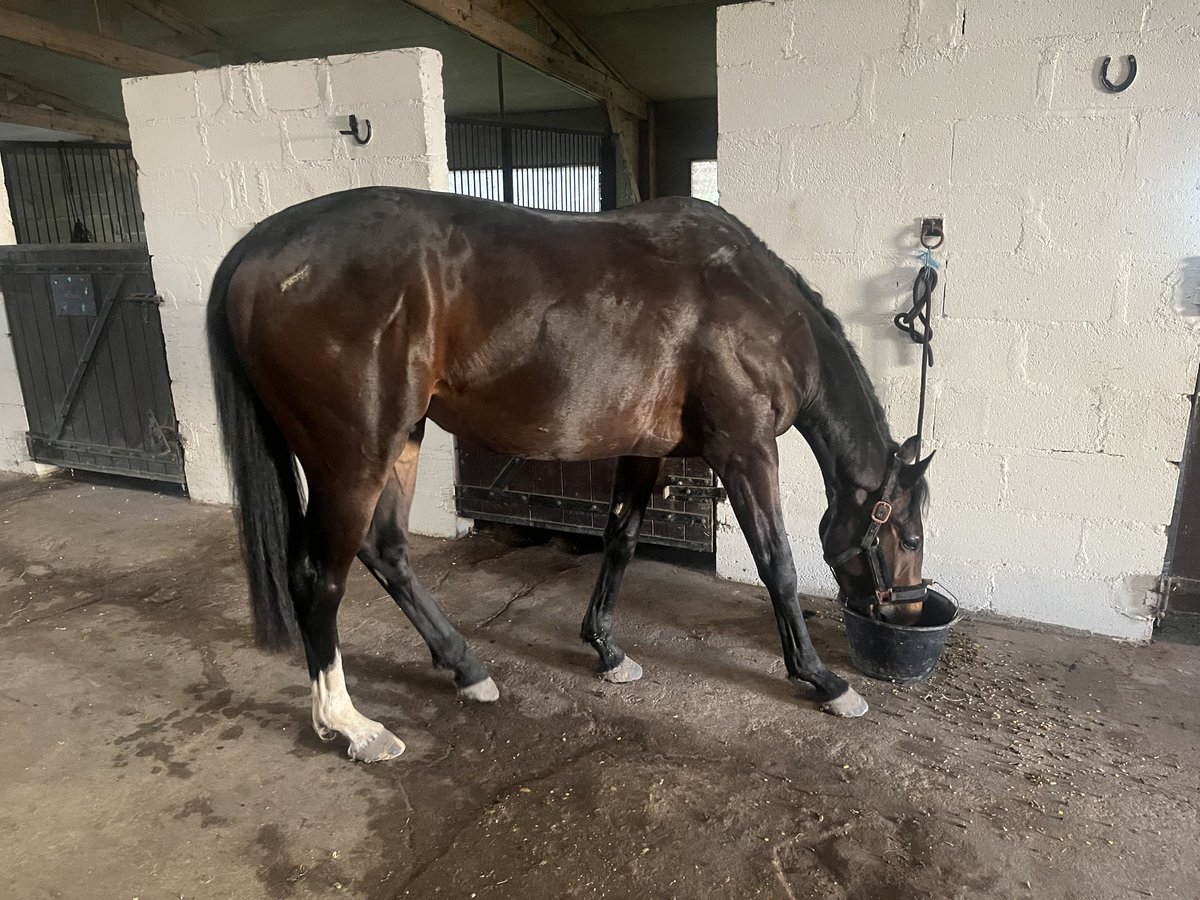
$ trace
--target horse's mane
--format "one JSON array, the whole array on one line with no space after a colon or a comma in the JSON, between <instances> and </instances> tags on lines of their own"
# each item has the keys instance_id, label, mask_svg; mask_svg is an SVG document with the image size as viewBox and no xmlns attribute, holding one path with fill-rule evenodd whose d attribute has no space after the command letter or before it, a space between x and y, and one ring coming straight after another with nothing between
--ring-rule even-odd
<instances>
[{"instance_id":1,"label":"horse's mane","mask_svg":"<svg viewBox=\"0 0 1200 900\"><path fill-rule=\"evenodd\" d=\"M751 232L758 249L775 265L781 269L795 286L811 308L819 315L847 356L864 389L872 415L881 432L889 442L894 443L884 410L873 383L856 348L846 333L840 318L827 306L821 293L811 286L795 268L785 262L760 239Z\"/></svg>"},{"instance_id":2,"label":"horse's mane","mask_svg":"<svg viewBox=\"0 0 1200 900\"><path fill-rule=\"evenodd\" d=\"M811 306L818 312L847 354L852 366L862 383L874 418L885 438L898 450L898 445L891 436L884 409L857 350L845 332L841 321L837 315L825 305L823 296L808 284L802 275L775 254L760 241L768 256L785 270L791 280ZM927 479L923 475L910 489L910 503L912 507L927 510L929 502L929 491Z\"/></svg>"},{"instance_id":3,"label":"horse's mane","mask_svg":"<svg viewBox=\"0 0 1200 900\"><path fill-rule=\"evenodd\" d=\"M765 257L784 272L808 304L821 318L844 351L861 383L868 401L870 411L881 433L894 449L900 448L892 437L884 409L871 379L854 344L849 338L839 317L827 306L821 293L811 286L797 270L782 259L747 227L741 223ZM928 506L929 496L928 484L924 476L910 490L910 504L924 510Z\"/></svg>"}]
</instances>

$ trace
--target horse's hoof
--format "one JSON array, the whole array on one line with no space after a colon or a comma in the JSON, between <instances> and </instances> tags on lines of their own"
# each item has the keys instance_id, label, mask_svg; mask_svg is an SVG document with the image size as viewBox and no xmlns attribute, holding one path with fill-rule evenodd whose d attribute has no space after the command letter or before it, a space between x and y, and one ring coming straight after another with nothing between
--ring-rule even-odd
<instances>
[{"instance_id":1,"label":"horse's hoof","mask_svg":"<svg viewBox=\"0 0 1200 900\"><path fill-rule=\"evenodd\" d=\"M826 701L819 706L822 711L838 717L855 718L865 715L869 708L867 702L851 687L847 687L846 691L839 696Z\"/></svg>"},{"instance_id":2,"label":"horse's hoof","mask_svg":"<svg viewBox=\"0 0 1200 900\"><path fill-rule=\"evenodd\" d=\"M626 655L621 663L611 669L598 673L600 678L614 684L620 684L633 682L639 680L643 674L642 667Z\"/></svg>"},{"instance_id":3,"label":"horse's hoof","mask_svg":"<svg viewBox=\"0 0 1200 900\"><path fill-rule=\"evenodd\" d=\"M350 745L349 754L351 758L364 763L380 762L398 757L405 752L405 744L384 728L379 734L359 746Z\"/></svg>"},{"instance_id":4,"label":"horse's hoof","mask_svg":"<svg viewBox=\"0 0 1200 900\"><path fill-rule=\"evenodd\" d=\"M481 703L489 703L497 701L500 695L497 685L492 678L488 677L482 681L460 688L458 692L461 698Z\"/></svg>"}]
</instances>

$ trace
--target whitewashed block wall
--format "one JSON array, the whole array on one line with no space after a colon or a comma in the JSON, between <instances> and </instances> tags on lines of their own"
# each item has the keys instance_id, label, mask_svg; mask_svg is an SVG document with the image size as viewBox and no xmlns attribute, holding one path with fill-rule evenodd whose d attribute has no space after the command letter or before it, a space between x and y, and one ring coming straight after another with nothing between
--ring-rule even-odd
<instances>
[{"instance_id":1,"label":"whitewashed block wall","mask_svg":"<svg viewBox=\"0 0 1200 900\"><path fill-rule=\"evenodd\" d=\"M211 279L223 255L261 219L294 203L339 190L372 185L394 185L446 191L448 180L440 53L418 48L267 64L258 64L125 80L123 86L156 286L164 300L163 325L191 497L207 502L228 503L230 495L217 427L203 322ZM452 438L431 424L425 437L412 525L420 534L455 535L466 527L454 514L454 455ZM342 134L350 114L372 121L371 143L361 146Z\"/></svg>"},{"instance_id":2,"label":"whitewashed block wall","mask_svg":"<svg viewBox=\"0 0 1200 900\"><path fill-rule=\"evenodd\" d=\"M0 470L30 474L34 472L36 467L29 459L25 436L28 426L16 365L12 341L3 305L3 294L0 293L0 388ZM0 173L0 245L8 245L17 243L2 171Z\"/></svg>"},{"instance_id":3,"label":"whitewashed block wall","mask_svg":"<svg viewBox=\"0 0 1200 900\"><path fill-rule=\"evenodd\" d=\"M1106 0L1082 5L1071 0L916 0L884 4L868 0L781 1L721 7L718 14L720 200L822 290L860 348L899 439L914 431L919 353L889 322L907 302L916 268L917 224L923 215L944 215L948 237L934 323L936 363L927 431L938 456L932 467L926 574L946 581L969 606L1129 638L1148 636L1147 594L1162 571L1200 346L1200 5L1192 0ZM808 449L794 432L782 440L787 517L806 592L834 591L815 536L825 500ZM754 568L731 516L718 538L718 568L729 577L752 580ZM1105 94L1097 84L1099 59L1112 55L1115 79L1130 52L1139 60L1138 79L1125 94Z\"/></svg>"}]
</instances>

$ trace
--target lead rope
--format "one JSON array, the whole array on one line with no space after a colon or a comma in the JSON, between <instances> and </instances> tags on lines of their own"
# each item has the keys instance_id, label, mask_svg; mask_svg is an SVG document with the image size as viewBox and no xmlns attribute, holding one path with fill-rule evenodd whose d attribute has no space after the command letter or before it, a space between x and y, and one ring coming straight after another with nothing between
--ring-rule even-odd
<instances>
[{"instance_id":1,"label":"lead rope","mask_svg":"<svg viewBox=\"0 0 1200 900\"><path fill-rule=\"evenodd\" d=\"M914 281L911 308L894 316L894 325L922 347L922 359L917 428L917 458L920 458L926 403L928 371L934 364L932 346L933 330L931 324L931 307L932 295L938 281L938 262L933 258L930 246L926 248L922 257L923 263Z\"/></svg>"}]
</instances>

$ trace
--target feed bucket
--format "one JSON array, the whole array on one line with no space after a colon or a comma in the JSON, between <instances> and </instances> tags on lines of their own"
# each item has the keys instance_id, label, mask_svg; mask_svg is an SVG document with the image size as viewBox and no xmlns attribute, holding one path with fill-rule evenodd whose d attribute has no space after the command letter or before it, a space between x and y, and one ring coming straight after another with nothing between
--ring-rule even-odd
<instances>
[{"instance_id":1,"label":"feed bucket","mask_svg":"<svg viewBox=\"0 0 1200 900\"><path fill-rule=\"evenodd\" d=\"M899 683L921 681L929 677L941 657L950 627L959 619L959 609L954 601L930 587L925 598L920 619L916 625L896 625L874 619L843 606L843 613L853 666L868 677Z\"/></svg>"}]
</instances>

